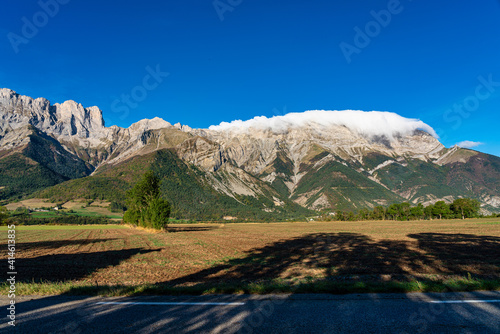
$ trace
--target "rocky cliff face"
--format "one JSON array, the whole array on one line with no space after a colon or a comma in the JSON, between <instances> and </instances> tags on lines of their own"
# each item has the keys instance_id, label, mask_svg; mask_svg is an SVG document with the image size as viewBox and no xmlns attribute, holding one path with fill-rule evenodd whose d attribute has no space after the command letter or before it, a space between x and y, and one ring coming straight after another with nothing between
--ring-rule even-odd
<instances>
[{"instance_id":1,"label":"rocky cliff face","mask_svg":"<svg viewBox=\"0 0 500 334\"><path fill-rule=\"evenodd\" d=\"M61 104L57 104L51 105L49 101L43 98L34 99L30 97L20 95L9 89L0 89L0 129L2 135L10 130L28 125L31 125L56 137L69 137L76 136L80 138L100 138L105 135L105 131L104 122L101 111L96 107L85 108L80 104L73 101L67 101Z\"/></svg>"},{"instance_id":2,"label":"rocky cliff face","mask_svg":"<svg viewBox=\"0 0 500 334\"><path fill-rule=\"evenodd\" d=\"M459 148L447 149L435 138L432 128L417 120L406 119L391 113L348 111L315 111L291 114L270 119L261 117L246 122L226 123L206 129L195 129L177 124L173 125L159 118L142 120L125 129L116 126L106 127L100 110L96 107L85 108L74 101L51 105L47 99L22 96L9 89L0 89L0 158L20 152L63 177L72 178L97 173L100 167L124 164L132 158L164 149L172 150L186 166L195 166L205 174L200 182L209 183L214 190L241 201L241 196L264 197L278 206L288 199L311 209L360 208L406 200L416 203L426 203L444 199L450 201L459 196L477 197L489 208L500 208L500 165L495 165L498 158ZM475 173L466 167L472 158L477 171L488 174L481 178L469 178L466 174ZM455 174L460 169L462 182L449 178L452 166ZM79 167L76 174L68 173L69 160ZM34 146L51 158L35 154ZM488 161L489 167L482 166L480 161ZM268 205L262 210L273 210Z\"/></svg>"},{"instance_id":3,"label":"rocky cliff face","mask_svg":"<svg viewBox=\"0 0 500 334\"><path fill-rule=\"evenodd\" d=\"M147 144L148 132L164 128L174 128L171 124L159 118L145 119L133 124L126 129L115 126L105 127L102 112L97 106L85 108L80 104L73 101L65 101L64 103L51 105L49 101L43 98L34 99L30 97L20 95L9 89L0 89L0 150L12 149L26 145L26 133L28 127L32 126L59 141L68 152L96 167L110 160L115 162L133 155Z\"/></svg>"},{"instance_id":4,"label":"rocky cliff face","mask_svg":"<svg viewBox=\"0 0 500 334\"><path fill-rule=\"evenodd\" d=\"M179 151L185 159L208 170L217 170L223 163L230 161L251 174L260 174L276 157L278 152L285 151L297 167L313 145L319 145L333 154L348 159L354 159L360 162L368 152L377 152L401 156L407 154L424 159L437 158L444 147L434 138L424 131L414 131L408 135L390 139L381 136L369 137L347 127L339 125L322 125L311 123L290 126L277 132L270 129L250 128L242 129L233 127L226 129L194 129L178 124L174 126L159 118L141 120L126 129L115 126L105 127L102 112L96 107L85 108L80 104L72 101L51 105L49 101L43 98L34 99L30 97L20 95L9 89L0 89L0 136L3 140L1 148L20 146L26 131L19 131L16 136L15 129L25 128L30 125L48 134L67 146L68 150L77 155L82 149L103 151L107 153L88 161L96 167L103 163L114 163L138 153L150 143L149 139L153 130L166 129L182 132L189 137L198 138L179 147ZM158 147L163 146L157 142Z\"/></svg>"}]
</instances>

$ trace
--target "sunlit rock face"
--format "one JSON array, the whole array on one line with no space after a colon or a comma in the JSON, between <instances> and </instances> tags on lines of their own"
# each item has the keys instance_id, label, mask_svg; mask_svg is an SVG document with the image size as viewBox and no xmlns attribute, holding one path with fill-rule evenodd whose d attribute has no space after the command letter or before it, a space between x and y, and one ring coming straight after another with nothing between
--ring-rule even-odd
<instances>
[{"instance_id":1,"label":"sunlit rock face","mask_svg":"<svg viewBox=\"0 0 500 334\"><path fill-rule=\"evenodd\" d=\"M15 129L30 125L52 136L67 146L70 151L77 154L77 146L86 150L100 150L107 153L97 156L91 152L93 164L99 165L106 162L116 162L141 153L143 148L149 144L152 137L149 133L162 129L170 129L170 135L177 136L176 131L186 133L186 138L199 136L207 139L211 144L200 141L193 141L194 145L183 144L178 147L184 159L200 166L207 170L215 170L227 161L231 161L239 167L250 173L260 173L276 158L277 152L285 152L295 164L299 164L308 153L312 145L318 145L333 154L362 162L363 156L370 152L380 152L384 154L409 155L423 159L436 158L444 147L432 136L433 130L421 121L404 118L392 113L349 111L311 111L303 113L295 113L270 119L258 118L243 122L222 123L209 129L193 129L188 126L177 124L173 126L162 118L143 119L125 129L116 126L106 127L100 109L96 107L85 108L80 104L70 100L52 105L47 99L22 96L11 90L5 88L0 90L0 136L4 137L3 147L11 147L22 144L27 131L11 132ZM157 148L165 148L163 144L156 141ZM428 132L417 130L425 128ZM10 137L5 135L11 131ZM212 146L207 150L206 145Z\"/></svg>"},{"instance_id":2,"label":"sunlit rock face","mask_svg":"<svg viewBox=\"0 0 500 334\"><path fill-rule=\"evenodd\" d=\"M266 197L273 203L284 203L285 198L312 209L335 209L343 202L344 207L355 209L406 200L415 203L430 203L440 200L451 201L459 196L475 197L490 208L500 207L500 186L487 184L479 173L487 173L489 180L500 179L495 157L456 147L448 149L441 145L433 128L419 120L407 118L388 112L349 110L333 111L315 110L272 117L258 117L245 121L224 122L206 129L195 129L178 123L174 125L158 117L140 120L129 127L105 126L101 110L97 107L85 107L74 101L52 104L47 99L22 96L9 89L0 89L0 158L19 152L23 153L35 143L42 152L52 152L51 166L59 170L65 170L60 161L74 161L84 173L96 172L103 166L113 166L124 163L133 157L167 149L174 153L186 165L204 173L200 183L208 184L216 191L234 197L243 196Z\"/></svg>"}]
</instances>

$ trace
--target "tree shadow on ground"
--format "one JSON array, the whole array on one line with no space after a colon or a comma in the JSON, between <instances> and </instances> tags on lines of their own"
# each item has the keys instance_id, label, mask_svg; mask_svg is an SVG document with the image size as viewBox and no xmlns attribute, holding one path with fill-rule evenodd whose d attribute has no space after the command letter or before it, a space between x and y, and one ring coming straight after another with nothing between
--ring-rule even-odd
<instances>
[{"instance_id":1,"label":"tree shadow on ground","mask_svg":"<svg viewBox=\"0 0 500 334\"><path fill-rule=\"evenodd\" d=\"M167 229L167 232L171 233L182 232L193 232L208 231L216 229L220 228L217 226L205 226L201 227L197 226L175 227L170 227L170 225Z\"/></svg>"},{"instance_id":2,"label":"tree shadow on ground","mask_svg":"<svg viewBox=\"0 0 500 334\"><path fill-rule=\"evenodd\" d=\"M384 280L397 277L399 281L409 281L421 275L463 275L469 273L479 276L500 276L498 257L500 250L500 238L488 236L430 233L413 234L408 236L411 240L375 240L365 235L353 233L321 233L277 242L267 246L248 251L244 257L229 260L193 274L161 283L169 286L196 285L217 285L223 283L248 283L280 278L292 278L322 272L325 280Z\"/></svg>"},{"instance_id":3,"label":"tree shadow on ground","mask_svg":"<svg viewBox=\"0 0 500 334\"><path fill-rule=\"evenodd\" d=\"M39 250L44 249L55 249L67 246L81 246L103 242L111 241L117 238L107 238L105 239L80 239L72 240L74 239L62 240L58 240L42 241L32 242L16 243L15 247L17 251Z\"/></svg>"},{"instance_id":4,"label":"tree shadow on ground","mask_svg":"<svg viewBox=\"0 0 500 334\"><path fill-rule=\"evenodd\" d=\"M15 280L29 282L35 281L54 282L83 279L92 273L100 269L118 265L122 262L138 254L144 254L161 250L159 249L155 250L139 248L121 250L84 253L58 254L46 255L30 258L18 258L15 263L17 275ZM2 261L0 268L3 272L7 272L7 261Z\"/></svg>"},{"instance_id":5,"label":"tree shadow on ground","mask_svg":"<svg viewBox=\"0 0 500 334\"><path fill-rule=\"evenodd\" d=\"M407 236L418 241L418 247L432 259L431 265L437 267L446 274L460 273L458 274L469 273L473 274L477 277L484 276L499 275L500 263L500 237L490 236L482 236L469 234L419 233L421 234L411 234Z\"/></svg>"}]
</instances>

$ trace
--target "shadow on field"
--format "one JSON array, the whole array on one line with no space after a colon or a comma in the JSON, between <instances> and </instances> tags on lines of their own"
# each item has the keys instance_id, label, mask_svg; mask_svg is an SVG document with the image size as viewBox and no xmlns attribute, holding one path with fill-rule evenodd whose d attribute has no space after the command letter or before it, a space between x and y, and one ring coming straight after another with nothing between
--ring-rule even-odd
<instances>
[{"instance_id":1,"label":"shadow on field","mask_svg":"<svg viewBox=\"0 0 500 334\"><path fill-rule=\"evenodd\" d=\"M369 281L384 280L390 278L396 278L401 281L409 281L418 276L427 274L450 275L465 275L472 274L476 277L499 276L500 237L456 234L425 233L408 235L412 240L374 240L365 235L353 233L326 233L309 235L289 240L280 241L264 247L251 250L242 258L232 259L190 275L161 283L173 287L181 285L217 285L223 283L247 283L272 279L314 276L315 273L324 272L327 280L348 281L356 280Z\"/></svg>"},{"instance_id":2,"label":"shadow on field","mask_svg":"<svg viewBox=\"0 0 500 334\"><path fill-rule=\"evenodd\" d=\"M201 227L197 226L190 226L186 227L168 227L167 230L169 233L184 232L193 232L208 231L213 230L218 228L220 227L214 226L210 226L204 227L206 226Z\"/></svg>"},{"instance_id":3,"label":"shadow on field","mask_svg":"<svg viewBox=\"0 0 500 334\"><path fill-rule=\"evenodd\" d=\"M468 234L419 233L421 234L410 234L409 237L417 240L420 249L430 257L432 265L441 267L445 273L471 273L478 277L482 276L499 275L500 265L500 237L490 236L481 236Z\"/></svg>"},{"instance_id":4,"label":"shadow on field","mask_svg":"<svg viewBox=\"0 0 500 334\"><path fill-rule=\"evenodd\" d=\"M16 268L18 273L16 277L16 281L34 281L55 282L81 279L100 269L118 265L122 262L138 254L144 254L160 250L148 250L141 248L132 249L86 253L58 254L40 256L31 258L18 258L16 261ZM0 270L7 273L7 261L3 261Z\"/></svg>"},{"instance_id":5,"label":"shadow on field","mask_svg":"<svg viewBox=\"0 0 500 334\"><path fill-rule=\"evenodd\" d=\"M17 251L39 250L42 249L56 249L61 247L70 246L81 246L114 240L117 238L107 238L105 239L80 239L72 240L74 239L62 240L58 240L44 241L34 242L16 243L16 247Z\"/></svg>"}]
</instances>

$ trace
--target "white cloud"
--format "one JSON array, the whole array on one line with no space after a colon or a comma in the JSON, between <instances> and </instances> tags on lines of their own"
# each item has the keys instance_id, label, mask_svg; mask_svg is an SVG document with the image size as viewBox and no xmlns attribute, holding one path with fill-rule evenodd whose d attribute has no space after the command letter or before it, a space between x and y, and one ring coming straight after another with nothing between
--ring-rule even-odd
<instances>
[{"instance_id":1,"label":"white cloud","mask_svg":"<svg viewBox=\"0 0 500 334\"><path fill-rule=\"evenodd\" d=\"M465 140L467 141L463 141L456 144L456 146L463 148L471 148L476 147L484 144L481 142L477 142L471 141Z\"/></svg>"},{"instance_id":2,"label":"white cloud","mask_svg":"<svg viewBox=\"0 0 500 334\"><path fill-rule=\"evenodd\" d=\"M300 113L291 113L281 116L276 116L269 118L262 115L246 121L239 120L235 120L229 123L224 121L218 125L213 125L209 127L210 130L221 131L244 131L252 128L260 130L270 130L276 133L283 133L292 127L299 127L311 124L327 126L337 125L338 126L344 126L365 136L385 136L392 139L395 134L407 135L412 133L418 129L423 130L435 137L439 138L433 128L420 120L403 117L395 113L388 112L372 111L368 112L357 110L343 110L339 111L317 110L313 110Z\"/></svg>"}]
</instances>

